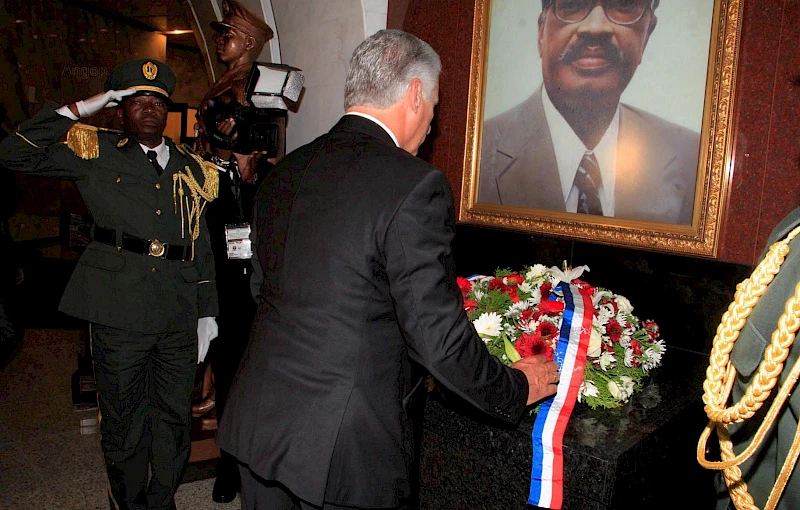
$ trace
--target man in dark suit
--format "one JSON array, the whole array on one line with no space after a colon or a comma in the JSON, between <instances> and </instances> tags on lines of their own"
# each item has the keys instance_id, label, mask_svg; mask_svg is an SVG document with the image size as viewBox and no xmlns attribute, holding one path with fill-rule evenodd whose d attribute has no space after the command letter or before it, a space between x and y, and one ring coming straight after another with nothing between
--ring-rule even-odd
<instances>
[{"instance_id":1,"label":"man in dark suit","mask_svg":"<svg viewBox=\"0 0 800 510\"><path fill-rule=\"evenodd\" d=\"M353 53L345 85L345 115L330 132L285 157L265 180L257 196L253 222L257 252L263 274L252 336L232 389L218 434L219 445L241 461L243 509L254 510L285 508L409 508L414 438L406 404L417 381L411 376L411 361L419 363L446 387L495 418L513 422L522 416L527 405L554 393L558 367L541 357L523 360L509 369L490 355L464 312L451 253L454 230L454 211L449 183L441 172L414 156L429 131L438 97L439 57L428 44L405 32L385 29L366 39Z\"/></svg>"},{"instance_id":2,"label":"man in dark suit","mask_svg":"<svg viewBox=\"0 0 800 510\"><path fill-rule=\"evenodd\" d=\"M217 298L213 258L202 212L207 202L216 198L218 171L186 148L162 136L166 123L169 97L175 86L175 76L167 66L150 58L123 63L110 74L105 93L60 108L51 103L0 144L0 166L44 176L74 179L95 221L92 241L81 256L62 297L60 311L91 322L91 339L101 421L102 444L109 481L109 495L112 509L175 509L174 494L189 457L191 396L197 361L205 356L210 341L216 334ZM125 134L116 134L74 122L117 104ZM57 143L66 134L66 144Z\"/></svg>"},{"instance_id":3,"label":"man in dark suit","mask_svg":"<svg viewBox=\"0 0 800 510\"><path fill-rule=\"evenodd\" d=\"M635 0L631 2L543 0L538 29L538 46L542 62L543 86L524 102L503 113L484 121L477 202L608 216L627 219L690 225L692 220L699 151L699 134L638 109L620 103L620 98L638 67L650 36L657 24L655 13L659 0Z\"/></svg>"}]
</instances>

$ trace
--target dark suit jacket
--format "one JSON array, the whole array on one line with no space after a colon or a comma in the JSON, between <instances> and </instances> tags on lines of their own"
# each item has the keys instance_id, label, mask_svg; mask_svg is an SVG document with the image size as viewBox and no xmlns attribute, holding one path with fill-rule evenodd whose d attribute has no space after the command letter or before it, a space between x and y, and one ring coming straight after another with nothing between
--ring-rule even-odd
<instances>
[{"instance_id":1,"label":"dark suit jacket","mask_svg":"<svg viewBox=\"0 0 800 510\"><path fill-rule=\"evenodd\" d=\"M790 250L774 279L754 307L739 335L731 352L731 361L739 374L732 390L733 401L739 401L753 379L754 374L763 358L766 347L771 341L771 336L777 327L779 317L785 310L787 300L793 295L800 278L800 236L789 243ZM783 463L789 451L798 427L798 417L800 413L800 393L795 389L767 435L760 449L747 461L740 466L749 490L759 508L763 508ZM800 353L800 348L796 339L785 362L779 381L756 415L742 423L729 426L736 453L740 453L751 441L780 387L784 384ZM797 465L776 509L781 510L796 509L800 498L800 472ZM770 235L762 259L772 244L786 237L788 233L800 224L800 208L797 208L784 218ZM724 508L729 496L726 491L718 508Z\"/></svg>"},{"instance_id":2,"label":"dark suit jacket","mask_svg":"<svg viewBox=\"0 0 800 510\"><path fill-rule=\"evenodd\" d=\"M252 337L232 390L218 434L219 444L264 479L280 481L299 497L318 506L324 501L344 506L393 507L409 494L409 469L413 455L412 427L403 401L416 381L410 376L410 359L419 362L441 383L493 417L514 421L523 414L528 391L525 376L491 357L464 312L451 254L454 226L452 196L447 178L434 167L396 147L387 133L370 120L345 115L329 133L285 157L263 184L257 197L254 222L263 277Z\"/></svg>"},{"instance_id":3,"label":"dark suit jacket","mask_svg":"<svg viewBox=\"0 0 800 510\"><path fill-rule=\"evenodd\" d=\"M615 187L615 218L682 224L691 224L699 153L699 134L638 109L621 104ZM531 97L513 108L486 121L483 125L478 202L560 211L565 209L555 152L545 117L541 86Z\"/></svg>"},{"instance_id":4,"label":"dark suit jacket","mask_svg":"<svg viewBox=\"0 0 800 510\"><path fill-rule=\"evenodd\" d=\"M57 142L74 125L73 121L55 112L55 103L46 106L35 116L21 125L18 132L32 143L16 135L8 136L0 145L0 164L10 169L48 177L73 179L97 225L144 239L157 239L166 243L185 246L190 244L186 219L182 223L181 212L173 208L173 175L189 167L198 183L203 186L204 176L198 163L182 153L169 138L170 160L160 177L137 142L130 140L119 148L120 135L99 132L99 158L84 160L65 145ZM202 220L200 237L196 240L194 261L167 260L134 253L96 242L91 242L80 258L62 297L59 309L67 314L110 327L147 334L196 330L198 317L218 315L213 259L207 230Z\"/></svg>"}]
</instances>

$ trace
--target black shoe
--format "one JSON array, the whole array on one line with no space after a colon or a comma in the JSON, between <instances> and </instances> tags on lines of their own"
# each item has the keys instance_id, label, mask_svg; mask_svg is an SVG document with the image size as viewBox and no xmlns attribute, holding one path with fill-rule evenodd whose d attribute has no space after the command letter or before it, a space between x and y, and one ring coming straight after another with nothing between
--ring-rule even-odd
<instances>
[{"instance_id":1,"label":"black shoe","mask_svg":"<svg viewBox=\"0 0 800 510\"><path fill-rule=\"evenodd\" d=\"M217 503L227 503L231 502L235 499L239 486L237 477L223 476L217 476L212 492L212 500Z\"/></svg>"}]
</instances>

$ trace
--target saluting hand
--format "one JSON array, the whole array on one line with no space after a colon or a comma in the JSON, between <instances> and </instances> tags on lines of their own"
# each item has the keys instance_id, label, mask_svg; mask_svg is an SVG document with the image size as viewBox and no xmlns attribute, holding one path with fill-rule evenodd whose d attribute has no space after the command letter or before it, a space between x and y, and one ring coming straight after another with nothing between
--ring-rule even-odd
<instances>
[{"instance_id":1,"label":"saluting hand","mask_svg":"<svg viewBox=\"0 0 800 510\"><path fill-rule=\"evenodd\" d=\"M88 117L97 113L106 107L117 106L120 101L125 97L136 93L136 89L132 88L121 90L112 90L96 95L84 100L79 101L70 106L71 112L80 118Z\"/></svg>"},{"instance_id":2,"label":"saluting hand","mask_svg":"<svg viewBox=\"0 0 800 510\"><path fill-rule=\"evenodd\" d=\"M530 357L524 358L512 364L511 367L522 371L528 380L529 390L527 405L530 405L540 400L556 393L558 383L560 379L560 375L558 371L558 364L554 361L548 361L543 355L536 355Z\"/></svg>"}]
</instances>

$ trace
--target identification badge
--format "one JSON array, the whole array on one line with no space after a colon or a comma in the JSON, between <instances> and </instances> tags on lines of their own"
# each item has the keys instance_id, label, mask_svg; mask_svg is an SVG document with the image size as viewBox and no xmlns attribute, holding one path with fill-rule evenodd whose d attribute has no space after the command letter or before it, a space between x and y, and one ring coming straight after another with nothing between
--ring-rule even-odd
<instances>
[{"instance_id":1,"label":"identification badge","mask_svg":"<svg viewBox=\"0 0 800 510\"><path fill-rule=\"evenodd\" d=\"M252 259L252 253L251 242L249 238L251 229L249 224L229 224L225 226L225 231L227 246L227 254L229 259Z\"/></svg>"}]
</instances>

